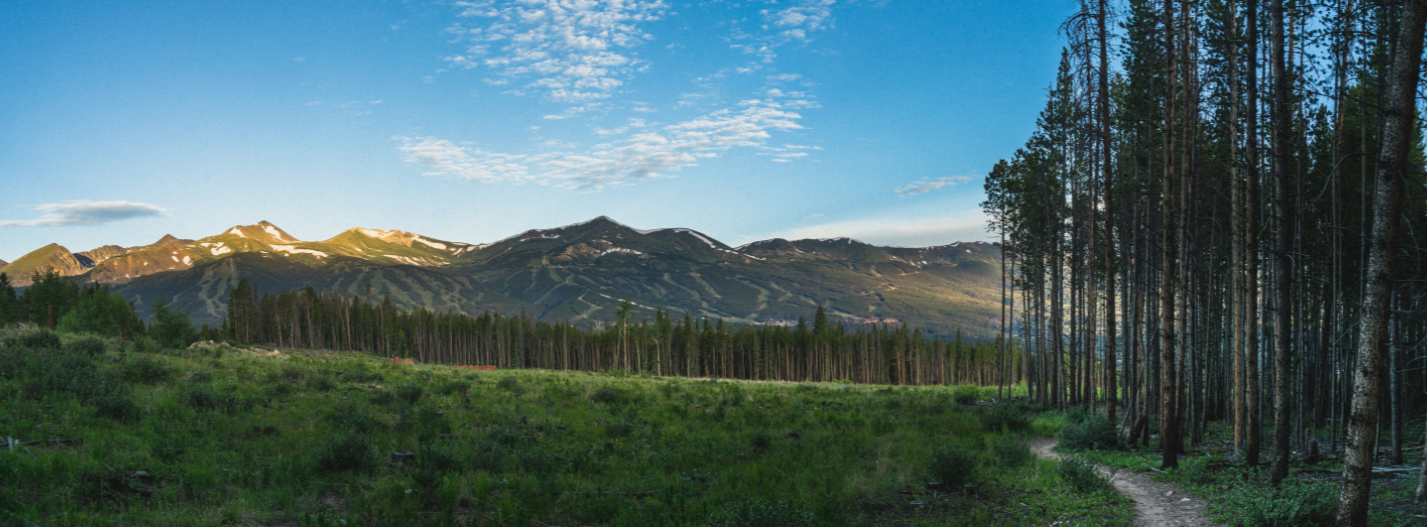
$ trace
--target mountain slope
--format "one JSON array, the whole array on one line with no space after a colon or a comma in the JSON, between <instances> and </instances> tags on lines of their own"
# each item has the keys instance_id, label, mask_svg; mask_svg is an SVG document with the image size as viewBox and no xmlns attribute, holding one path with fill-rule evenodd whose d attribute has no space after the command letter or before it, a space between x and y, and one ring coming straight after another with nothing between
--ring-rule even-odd
<instances>
[{"instance_id":1,"label":"mountain slope","mask_svg":"<svg viewBox=\"0 0 1427 527\"><path fill-rule=\"evenodd\" d=\"M195 323L221 323L229 289L244 277L263 293L310 286L318 290L391 299L399 307L459 311L475 315L489 308L510 314L524 312L543 320L601 324L614 320L620 302L627 299L636 305L635 321L652 317L655 309L740 323L791 324L823 307L834 320L850 324L873 323L907 324L941 336L960 330L973 337L994 335L999 313L999 248L978 242L922 248L881 247L846 238L814 240L766 240L735 248L690 228L638 230L602 216L589 221L555 228L530 230L490 244L469 244L439 240L403 231L352 228L322 242L300 241L268 222L232 228L220 234L191 241L168 237L153 245L115 255L109 246L91 251L85 256L97 260L92 269L80 272L79 280L109 283L143 309L159 297L190 311ZM68 253L56 245L45 253L58 260Z\"/></svg>"},{"instance_id":2,"label":"mountain slope","mask_svg":"<svg viewBox=\"0 0 1427 527\"><path fill-rule=\"evenodd\" d=\"M84 273L87 269L85 262L61 245L53 243L29 253L4 266L0 271L9 275L13 283L18 286L25 286L32 283L32 278L35 273L44 273L52 269L62 276L74 276Z\"/></svg>"}]
</instances>

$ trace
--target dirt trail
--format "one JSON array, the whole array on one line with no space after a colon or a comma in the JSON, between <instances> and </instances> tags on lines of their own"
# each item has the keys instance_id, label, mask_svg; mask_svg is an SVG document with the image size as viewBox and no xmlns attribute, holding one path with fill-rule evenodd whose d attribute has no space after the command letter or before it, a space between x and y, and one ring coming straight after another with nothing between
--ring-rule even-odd
<instances>
[{"instance_id":1,"label":"dirt trail","mask_svg":"<svg viewBox=\"0 0 1427 527\"><path fill-rule=\"evenodd\" d=\"M1212 527L1217 525L1204 516L1204 501L1180 489L1175 484L1153 481L1149 474L1135 473L1122 470L1112 473L1106 467L1099 467L1100 472L1109 478L1117 492L1130 498L1136 503L1133 525L1148 527ZM1032 451L1040 458L1057 459L1061 456L1052 450L1057 441L1050 438L1037 438L1029 441Z\"/></svg>"}]
</instances>

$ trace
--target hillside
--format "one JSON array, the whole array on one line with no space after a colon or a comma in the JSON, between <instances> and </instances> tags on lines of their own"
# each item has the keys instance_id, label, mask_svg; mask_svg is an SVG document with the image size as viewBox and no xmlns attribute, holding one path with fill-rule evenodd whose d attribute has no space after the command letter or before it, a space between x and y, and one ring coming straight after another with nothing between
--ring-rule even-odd
<instances>
[{"instance_id":1,"label":"hillside","mask_svg":"<svg viewBox=\"0 0 1427 527\"><path fill-rule=\"evenodd\" d=\"M949 336L959 329L971 337L994 335L999 313L999 248L988 243L968 242L925 248L881 247L846 238L817 240L767 240L734 248L692 228L636 229L602 216L586 222L549 229L534 229L488 244L458 243L401 231L352 228L322 242L301 241L266 221L191 241L168 237L148 246L125 249L109 246L75 255L56 245L17 260L33 270L68 256L73 262L61 272L86 282L108 283L144 310L160 297L190 312L197 323L218 324L224 315L227 291L244 277L262 292L308 287L352 295L388 296L400 307L424 307L442 311L528 313L543 321L607 322L613 320L620 300L627 299L637 305L636 320L652 316L655 309L744 323L792 324L823 306L833 319L852 324L882 322L922 328L934 335Z\"/></svg>"}]
</instances>

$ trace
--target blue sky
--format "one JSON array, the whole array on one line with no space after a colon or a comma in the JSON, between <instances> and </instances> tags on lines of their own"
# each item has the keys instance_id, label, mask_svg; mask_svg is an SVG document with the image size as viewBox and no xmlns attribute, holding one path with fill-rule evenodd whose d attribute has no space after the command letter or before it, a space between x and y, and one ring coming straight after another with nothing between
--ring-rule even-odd
<instances>
[{"instance_id":1,"label":"blue sky","mask_svg":"<svg viewBox=\"0 0 1427 527\"><path fill-rule=\"evenodd\" d=\"M435 2L16 2L0 21L0 197L0 259L11 260L52 241L79 252L104 244L140 245L169 233L189 239L212 235L232 225L269 220L301 239L321 240L354 226L406 230L441 239L477 243L606 215L638 228L691 227L735 245L772 237L855 237L872 243L917 246L986 238L980 177L1026 140L1052 80L1063 41L1056 28L1073 9L1071 2L853 0L711 1L555 1Z\"/></svg>"}]
</instances>

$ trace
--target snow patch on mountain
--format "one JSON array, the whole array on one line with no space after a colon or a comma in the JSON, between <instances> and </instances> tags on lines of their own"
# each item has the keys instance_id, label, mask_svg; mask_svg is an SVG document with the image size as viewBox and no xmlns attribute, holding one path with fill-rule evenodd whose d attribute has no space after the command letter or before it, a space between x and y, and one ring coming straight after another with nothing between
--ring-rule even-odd
<instances>
[{"instance_id":1,"label":"snow patch on mountain","mask_svg":"<svg viewBox=\"0 0 1427 527\"><path fill-rule=\"evenodd\" d=\"M271 225L266 225L262 228L269 234L281 241L289 241L284 237L282 232L275 227Z\"/></svg>"},{"instance_id":2,"label":"snow patch on mountain","mask_svg":"<svg viewBox=\"0 0 1427 527\"><path fill-rule=\"evenodd\" d=\"M290 256L294 254L310 254L320 258L329 257L326 253L319 251L307 249L299 249L292 245L273 245L271 246L274 250L286 253Z\"/></svg>"},{"instance_id":3,"label":"snow patch on mountain","mask_svg":"<svg viewBox=\"0 0 1427 527\"><path fill-rule=\"evenodd\" d=\"M232 248L225 246L225 242L204 242L197 244L203 247L208 248L211 253L215 256L233 252Z\"/></svg>"},{"instance_id":4,"label":"snow patch on mountain","mask_svg":"<svg viewBox=\"0 0 1427 527\"><path fill-rule=\"evenodd\" d=\"M427 240L419 236L414 236L413 241L421 243L440 250L447 250L447 246L444 244Z\"/></svg>"},{"instance_id":5,"label":"snow patch on mountain","mask_svg":"<svg viewBox=\"0 0 1427 527\"><path fill-rule=\"evenodd\" d=\"M383 255L396 260L400 262L415 266L432 265L429 259L423 258L414 258L397 255Z\"/></svg>"},{"instance_id":6,"label":"snow patch on mountain","mask_svg":"<svg viewBox=\"0 0 1427 527\"><path fill-rule=\"evenodd\" d=\"M644 253L636 250L618 247L612 247L601 252L599 256L603 256L612 253L625 253L637 255L643 255Z\"/></svg>"},{"instance_id":7,"label":"snow patch on mountain","mask_svg":"<svg viewBox=\"0 0 1427 527\"><path fill-rule=\"evenodd\" d=\"M671 231L678 233L687 233L697 238L705 243L710 247L715 249L719 249L716 244L699 233L690 229L676 228Z\"/></svg>"},{"instance_id":8,"label":"snow patch on mountain","mask_svg":"<svg viewBox=\"0 0 1427 527\"><path fill-rule=\"evenodd\" d=\"M240 237L246 237L243 233L238 227L235 227L229 231L228 230L228 234L236 235Z\"/></svg>"},{"instance_id":9,"label":"snow patch on mountain","mask_svg":"<svg viewBox=\"0 0 1427 527\"><path fill-rule=\"evenodd\" d=\"M356 230L369 237L385 240L389 237L398 233L398 231L377 230L375 229L357 228Z\"/></svg>"}]
</instances>

